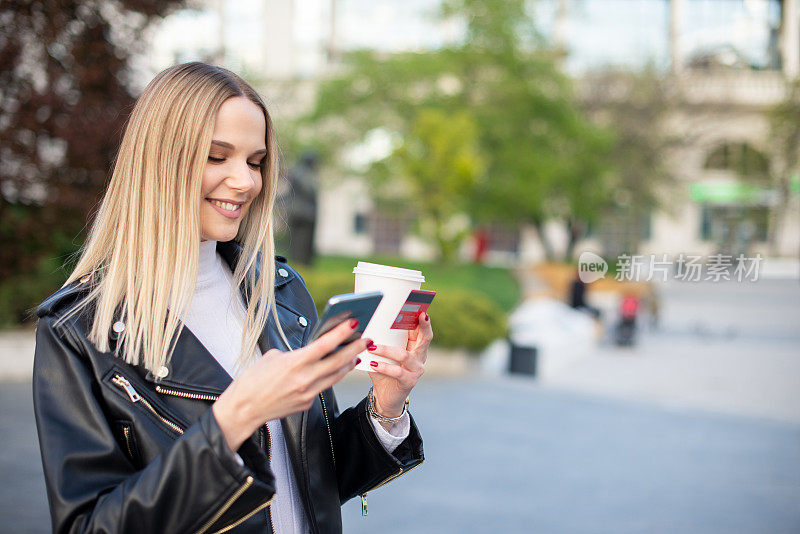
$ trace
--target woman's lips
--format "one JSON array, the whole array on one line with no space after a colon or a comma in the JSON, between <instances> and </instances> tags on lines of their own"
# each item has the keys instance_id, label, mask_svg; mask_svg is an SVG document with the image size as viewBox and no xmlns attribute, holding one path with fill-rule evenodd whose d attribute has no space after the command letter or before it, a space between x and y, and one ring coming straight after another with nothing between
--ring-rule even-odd
<instances>
[{"instance_id":1,"label":"woman's lips","mask_svg":"<svg viewBox=\"0 0 800 534\"><path fill-rule=\"evenodd\" d=\"M226 217L233 219L239 218L241 214L242 210L242 205L239 205L236 210L231 211L223 208L219 206L207 199L206 199L209 203L217 212Z\"/></svg>"}]
</instances>

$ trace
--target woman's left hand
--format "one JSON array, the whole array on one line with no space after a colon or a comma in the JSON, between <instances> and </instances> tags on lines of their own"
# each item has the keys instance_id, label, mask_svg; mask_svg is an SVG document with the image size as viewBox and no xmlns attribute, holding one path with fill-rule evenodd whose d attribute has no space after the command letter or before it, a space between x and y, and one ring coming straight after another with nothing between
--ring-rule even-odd
<instances>
[{"instance_id":1,"label":"woman's left hand","mask_svg":"<svg viewBox=\"0 0 800 534\"><path fill-rule=\"evenodd\" d=\"M373 384L373 393L375 397L376 411L381 415L388 417L396 417L402 414L405 401L423 373L426 360L428 348L433 338L433 334L430 319L427 313L424 312L418 316L418 323L416 328L408 331L408 339L406 348L383 345L374 345L374 349L367 349L371 353L394 361L398 364L391 364L379 361L370 361L373 371L369 374Z\"/></svg>"}]
</instances>

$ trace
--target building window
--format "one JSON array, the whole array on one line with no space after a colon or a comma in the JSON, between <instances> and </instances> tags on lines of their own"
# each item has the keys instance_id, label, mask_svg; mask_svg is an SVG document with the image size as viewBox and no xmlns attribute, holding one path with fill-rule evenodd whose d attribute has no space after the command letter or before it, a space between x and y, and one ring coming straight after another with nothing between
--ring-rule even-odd
<instances>
[{"instance_id":1,"label":"building window","mask_svg":"<svg viewBox=\"0 0 800 534\"><path fill-rule=\"evenodd\" d=\"M644 241L651 239L652 235L652 211L648 209L644 212L640 212L637 216L639 221L640 229L640 239Z\"/></svg>"},{"instance_id":2,"label":"building window","mask_svg":"<svg viewBox=\"0 0 800 534\"><path fill-rule=\"evenodd\" d=\"M711 222L712 214L711 216L712 208L707 205L701 205L701 213L700 236L701 240L706 241L711 240Z\"/></svg>"},{"instance_id":3,"label":"building window","mask_svg":"<svg viewBox=\"0 0 800 534\"><path fill-rule=\"evenodd\" d=\"M704 241L713 241L722 245L730 245L737 243L765 242L768 238L769 216L769 208L761 206L716 206L705 204L701 206L700 238Z\"/></svg>"},{"instance_id":4,"label":"building window","mask_svg":"<svg viewBox=\"0 0 800 534\"><path fill-rule=\"evenodd\" d=\"M604 254L613 257L624 253L629 254L635 253L638 249L639 244L643 241L651 239L652 233L652 211L648 208L633 208L629 206L617 206L603 215L591 235L600 240Z\"/></svg>"},{"instance_id":5,"label":"building window","mask_svg":"<svg viewBox=\"0 0 800 534\"><path fill-rule=\"evenodd\" d=\"M394 214L390 210L382 212L374 212L370 218L369 223L369 231L372 237L375 254L389 254L394 255L399 253L402 240L411 221L411 217L403 214Z\"/></svg>"},{"instance_id":6,"label":"building window","mask_svg":"<svg viewBox=\"0 0 800 534\"><path fill-rule=\"evenodd\" d=\"M353 222L353 229L354 233L359 235L364 234L368 232L368 218L365 214L361 213L357 213L354 217Z\"/></svg>"},{"instance_id":7,"label":"building window","mask_svg":"<svg viewBox=\"0 0 800 534\"><path fill-rule=\"evenodd\" d=\"M500 224L491 224L486 228L487 232L488 246L489 250L517 253L519 248L519 228Z\"/></svg>"}]
</instances>

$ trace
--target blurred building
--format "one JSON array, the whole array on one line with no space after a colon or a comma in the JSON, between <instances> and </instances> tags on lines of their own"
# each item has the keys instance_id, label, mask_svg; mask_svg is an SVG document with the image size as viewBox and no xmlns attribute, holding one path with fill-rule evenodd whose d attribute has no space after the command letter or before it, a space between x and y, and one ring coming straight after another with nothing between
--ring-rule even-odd
<instances>
[{"instance_id":1,"label":"blurred building","mask_svg":"<svg viewBox=\"0 0 800 534\"><path fill-rule=\"evenodd\" d=\"M788 88L800 75L800 17L797 0L538 0L535 16L544 34L567 51L564 68L573 77L580 92L593 71L609 66L636 68L648 65L671 73L670 84L679 98L669 122L670 133L690 141L671 153L669 163L680 183L669 199L669 209L643 215L633 237L627 227L611 217L597 225L575 248L612 256L624 252L709 255L715 253L797 257L800 253L800 182L794 182L787 209L777 214L778 194L768 186L758 186L758 177L780 163L770 142L768 110L784 99ZM177 61L200 59L223 62L259 85L280 125L281 119L296 116L312 104L317 80L333 67L339 51L364 46L383 50L424 49L458 37L459 27L438 22L431 16L438 0L409 0L405 2L357 0L209 0L205 9L182 12L170 18L155 33L151 72ZM361 255L380 252L422 257L432 255L431 247L408 232L411 214L390 214L374 209L365 185L357 178L326 176L322 171L315 244L319 252ZM488 227L489 259L507 261L540 259L545 255L532 228ZM386 132L371 132L360 146L353 149L351 158L354 168L388 154L390 139ZM563 224L551 222L546 229L557 249L566 247L567 231Z\"/></svg>"},{"instance_id":2,"label":"blurred building","mask_svg":"<svg viewBox=\"0 0 800 534\"><path fill-rule=\"evenodd\" d=\"M781 165L780 154L771 144L769 111L786 98L787 92L800 74L800 42L798 0L728 2L696 0L671 0L664 4L668 21L669 83L679 100L669 120L671 134L686 140L670 154L669 163L680 185L670 199L670 209L649 214L641 221L636 252L675 255L682 253L709 255L714 253L794 257L800 256L800 177L794 177L787 209L778 211L778 192L768 184L770 172ZM611 255L633 250L621 250L613 222L605 225L577 247ZM690 6L696 10L689 17L687 11ZM738 16L732 8L739 4Z\"/></svg>"}]
</instances>

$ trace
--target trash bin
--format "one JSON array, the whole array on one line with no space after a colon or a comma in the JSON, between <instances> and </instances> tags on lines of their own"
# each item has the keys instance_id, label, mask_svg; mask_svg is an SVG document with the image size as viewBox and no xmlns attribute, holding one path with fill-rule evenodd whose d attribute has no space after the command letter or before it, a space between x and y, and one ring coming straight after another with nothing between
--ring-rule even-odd
<instances>
[{"instance_id":1,"label":"trash bin","mask_svg":"<svg viewBox=\"0 0 800 534\"><path fill-rule=\"evenodd\" d=\"M537 348L532 346L521 346L510 342L509 372L513 374L523 374L531 376L536 376L537 366Z\"/></svg>"}]
</instances>

